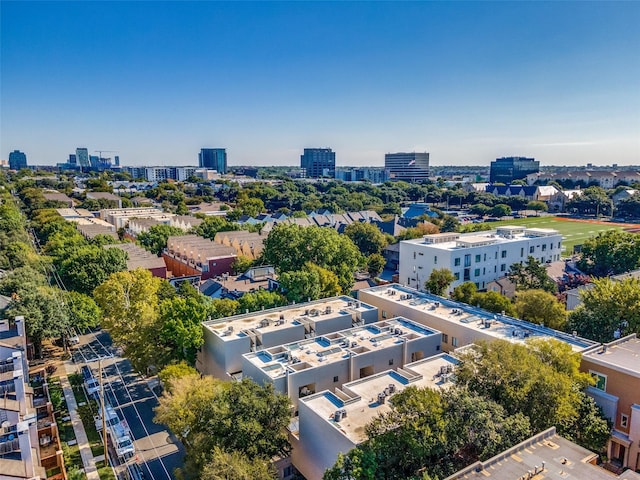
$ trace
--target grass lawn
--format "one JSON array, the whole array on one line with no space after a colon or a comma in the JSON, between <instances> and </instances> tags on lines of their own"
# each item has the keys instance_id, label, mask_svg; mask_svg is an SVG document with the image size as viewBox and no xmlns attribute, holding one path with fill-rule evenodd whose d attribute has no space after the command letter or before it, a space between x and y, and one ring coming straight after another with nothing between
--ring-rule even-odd
<instances>
[{"instance_id":1,"label":"grass lawn","mask_svg":"<svg viewBox=\"0 0 640 480\"><path fill-rule=\"evenodd\" d=\"M563 256L569 256L573 251L574 245L582 244L587 239L601 232L609 230L622 230L624 227L613 225L591 223L583 221L576 221L560 217L545 216L541 216L493 222L487 223L493 227L504 225L522 225L528 228L551 228L559 231L563 237L562 249Z\"/></svg>"},{"instance_id":2,"label":"grass lawn","mask_svg":"<svg viewBox=\"0 0 640 480\"><path fill-rule=\"evenodd\" d=\"M116 477L114 475L113 470L110 465L105 465L105 462L96 462L96 468L97 466L99 476L101 480L116 480Z\"/></svg>"}]
</instances>

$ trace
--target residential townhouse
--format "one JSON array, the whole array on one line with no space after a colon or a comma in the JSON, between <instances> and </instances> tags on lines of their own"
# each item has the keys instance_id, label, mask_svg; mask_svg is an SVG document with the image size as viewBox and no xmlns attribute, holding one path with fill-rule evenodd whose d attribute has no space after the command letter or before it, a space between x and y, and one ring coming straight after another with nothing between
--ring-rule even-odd
<instances>
[{"instance_id":1,"label":"residential townhouse","mask_svg":"<svg viewBox=\"0 0 640 480\"><path fill-rule=\"evenodd\" d=\"M285 306L212 320L203 323L204 343L197 356L196 367L200 373L212 375L218 378L227 379L238 376L242 371L242 355L248 353L295 342L378 321L377 309L365 303L346 296L338 296L315 301Z\"/></svg>"},{"instance_id":2,"label":"residential townhouse","mask_svg":"<svg viewBox=\"0 0 640 480\"><path fill-rule=\"evenodd\" d=\"M582 353L581 370L590 373L596 380L595 387L588 387L587 393L593 398L613 424L612 434L609 442L607 455L610 460L620 466L640 472L640 338L633 334L603 345L598 345Z\"/></svg>"}]
</instances>

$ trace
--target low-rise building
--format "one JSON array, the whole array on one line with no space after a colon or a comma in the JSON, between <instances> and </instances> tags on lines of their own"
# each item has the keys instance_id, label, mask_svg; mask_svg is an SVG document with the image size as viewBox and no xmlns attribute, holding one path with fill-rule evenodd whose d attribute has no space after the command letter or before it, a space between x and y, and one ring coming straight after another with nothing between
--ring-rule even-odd
<instances>
[{"instance_id":1,"label":"low-rise building","mask_svg":"<svg viewBox=\"0 0 640 480\"><path fill-rule=\"evenodd\" d=\"M122 201L120 197L111 193L105 192L86 192L86 198L88 199L103 200L107 201L116 208L122 208Z\"/></svg>"},{"instance_id":2,"label":"low-rise building","mask_svg":"<svg viewBox=\"0 0 640 480\"><path fill-rule=\"evenodd\" d=\"M128 208L106 209L100 210L100 218L115 226L118 229L126 227L130 219L135 218L158 218L162 219L167 217L167 214L160 209L148 207L142 207L138 208Z\"/></svg>"},{"instance_id":3,"label":"low-rise building","mask_svg":"<svg viewBox=\"0 0 640 480\"><path fill-rule=\"evenodd\" d=\"M323 391L299 399L299 416L292 429L290 437L292 446L292 461L295 467L309 480L321 479L325 470L335 464L339 453L345 454L366 440L365 427L376 417L390 411L389 398L411 385L421 388L444 389L450 387L458 360L447 354L440 354L435 356L407 364L396 371L389 370L347 383L338 388Z\"/></svg>"},{"instance_id":4,"label":"low-rise building","mask_svg":"<svg viewBox=\"0 0 640 480\"><path fill-rule=\"evenodd\" d=\"M200 373L213 375L218 378L228 379L239 374L242 370L242 355L248 353L323 335L361 325L371 324L379 320L376 308L347 296L339 296L310 302L286 306L207 321L203 323L204 343L197 357L196 367Z\"/></svg>"},{"instance_id":5,"label":"low-rise building","mask_svg":"<svg viewBox=\"0 0 640 480\"><path fill-rule=\"evenodd\" d=\"M444 480L486 480L488 476L493 480L540 480L544 478L554 480L580 479L585 480L640 480L640 475L630 471L617 475L602 468L597 465L598 455L558 435L554 426L483 462L476 462L448 477Z\"/></svg>"},{"instance_id":6,"label":"low-rise building","mask_svg":"<svg viewBox=\"0 0 640 480\"><path fill-rule=\"evenodd\" d=\"M582 354L581 370L594 376L596 383L594 387L588 387L587 392L593 398L613 424L612 435L608 445L608 459L621 467L640 471L640 339L634 334L601 346L595 346Z\"/></svg>"},{"instance_id":7,"label":"low-rise building","mask_svg":"<svg viewBox=\"0 0 640 480\"><path fill-rule=\"evenodd\" d=\"M252 259L258 258L262 253L266 236L256 232L242 231L227 231L215 233L214 242L223 245L229 246L235 249L237 255L246 257Z\"/></svg>"},{"instance_id":8,"label":"low-rise building","mask_svg":"<svg viewBox=\"0 0 640 480\"><path fill-rule=\"evenodd\" d=\"M428 235L419 238L400 242L399 281L404 285L421 289L433 270L445 268L451 271L455 278L449 288L451 290L464 282L473 281L478 289L486 289L487 283L506 275L512 264L526 262L528 257L532 256L541 263L545 263L560 260L562 248L562 235L554 229L528 228L521 226L504 226L492 231L465 234L453 233L443 233Z\"/></svg>"},{"instance_id":9,"label":"low-rise building","mask_svg":"<svg viewBox=\"0 0 640 480\"><path fill-rule=\"evenodd\" d=\"M442 332L442 351L451 352L457 348L471 344L481 340L491 341L498 338L512 342L523 343L530 338L553 338L568 343L576 351L581 351L599 344L597 342L503 315L494 313L459 302L428 294L396 284L391 284L361 290L357 293L360 300L376 307L380 320L401 316Z\"/></svg>"},{"instance_id":10,"label":"low-rise building","mask_svg":"<svg viewBox=\"0 0 640 480\"><path fill-rule=\"evenodd\" d=\"M196 235L184 235L168 237L167 248L161 253L169 269L175 277L198 275L204 280L231 272L233 264L237 257L236 251L233 247L217 244L210 240Z\"/></svg>"},{"instance_id":11,"label":"low-rise building","mask_svg":"<svg viewBox=\"0 0 640 480\"><path fill-rule=\"evenodd\" d=\"M152 275L161 278L167 278L167 267L164 258L158 256L144 249L133 243L129 243L108 244L103 246L104 249L115 248L125 251L128 255L127 264L127 269L129 272L138 268L142 268L150 271Z\"/></svg>"},{"instance_id":12,"label":"low-rise building","mask_svg":"<svg viewBox=\"0 0 640 480\"><path fill-rule=\"evenodd\" d=\"M16 480L23 479L36 480L49 478L57 480L64 480L66 476L64 461L57 425L49 395L46 373L42 367L33 370L30 375L26 353L27 348L23 317L16 317L13 325L7 320L0 320L0 396L2 400L0 404L0 480ZM51 472L47 478L47 470Z\"/></svg>"},{"instance_id":13,"label":"low-rise building","mask_svg":"<svg viewBox=\"0 0 640 480\"><path fill-rule=\"evenodd\" d=\"M254 352L243 355L242 372L244 377L248 377L261 384L272 383L276 391L288 395L295 410L299 399L323 390L339 387L346 383L392 369L402 368L408 363L440 354L441 333L405 318L398 317L388 320L314 337L309 339Z\"/></svg>"}]
</instances>

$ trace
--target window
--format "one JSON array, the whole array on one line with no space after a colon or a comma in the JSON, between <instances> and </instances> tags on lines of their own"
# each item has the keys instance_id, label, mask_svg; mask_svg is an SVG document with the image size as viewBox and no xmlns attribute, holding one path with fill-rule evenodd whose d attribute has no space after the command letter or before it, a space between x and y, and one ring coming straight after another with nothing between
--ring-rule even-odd
<instances>
[{"instance_id":1,"label":"window","mask_svg":"<svg viewBox=\"0 0 640 480\"><path fill-rule=\"evenodd\" d=\"M483 267L483 275L487 274L486 273L486 267Z\"/></svg>"},{"instance_id":2,"label":"window","mask_svg":"<svg viewBox=\"0 0 640 480\"><path fill-rule=\"evenodd\" d=\"M507 252L506 250L502 250L501 253L501 258L506 258L507 256Z\"/></svg>"},{"instance_id":3,"label":"window","mask_svg":"<svg viewBox=\"0 0 640 480\"><path fill-rule=\"evenodd\" d=\"M474 276L480 276L480 269L478 268L476 268L474 272Z\"/></svg>"},{"instance_id":4,"label":"window","mask_svg":"<svg viewBox=\"0 0 640 480\"><path fill-rule=\"evenodd\" d=\"M542 251L546 251L547 244L546 246L546 244L542 244Z\"/></svg>"},{"instance_id":5,"label":"window","mask_svg":"<svg viewBox=\"0 0 640 480\"><path fill-rule=\"evenodd\" d=\"M478 254L476 255L475 256L475 262L477 263L481 262L481 256L482 255Z\"/></svg>"},{"instance_id":6,"label":"window","mask_svg":"<svg viewBox=\"0 0 640 480\"><path fill-rule=\"evenodd\" d=\"M484 257L484 261L488 260L487 259L487 255L485 252Z\"/></svg>"},{"instance_id":7,"label":"window","mask_svg":"<svg viewBox=\"0 0 640 480\"><path fill-rule=\"evenodd\" d=\"M413 254L413 258L416 259L416 253L414 250Z\"/></svg>"},{"instance_id":8,"label":"window","mask_svg":"<svg viewBox=\"0 0 640 480\"><path fill-rule=\"evenodd\" d=\"M521 248L520 256L523 257L524 255L524 248Z\"/></svg>"},{"instance_id":9,"label":"window","mask_svg":"<svg viewBox=\"0 0 640 480\"><path fill-rule=\"evenodd\" d=\"M620 425L621 427L626 428L628 427L628 415L624 414L621 414Z\"/></svg>"},{"instance_id":10,"label":"window","mask_svg":"<svg viewBox=\"0 0 640 480\"><path fill-rule=\"evenodd\" d=\"M443 333L442 336L442 343L448 343L448 335Z\"/></svg>"},{"instance_id":11,"label":"window","mask_svg":"<svg viewBox=\"0 0 640 480\"><path fill-rule=\"evenodd\" d=\"M383 319L386 319L387 317L387 312L384 310L382 310L381 314Z\"/></svg>"},{"instance_id":12,"label":"window","mask_svg":"<svg viewBox=\"0 0 640 480\"><path fill-rule=\"evenodd\" d=\"M424 256L424 253L423 252L419 252L418 255L423 256Z\"/></svg>"},{"instance_id":13,"label":"window","mask_svg":"<svg viewBox=\"0 0 640 480\"><path fill-rule=\"evenodd\" d=\"M434 264L437 264L438 262L438 257L436 256L434 256Z\"/></svg>"},{"instance_id":14,"label":"window","mask_svg":"<svg viewBox=\"0 0 640 480\"><path fill-rule=\"evenodd\" d=\"M464 258L464 266L466 267L470 267L471 265L471 256L470 254L466 254Z\"/></svg>"},{"instance_id":15,"label":"window","mask_svg":"<svg viewBox=\"0 0 640 480\"><path fill-rule=\"evenodd\" d=\"M561 242L558 242L558 247L560 250L561 246Z\"/></svg>"},{"instance_id":16,"label":"window","mask_svg":"<svg viewBox=\"0 0 640 480\"><path fill-rule=\"evenodd\" d=\"M464 270L463 277L464 281L469 281L470 279L470 268L465 268Z\"/></svg>"},{"instance_id":17,"label":"window","mask_svg":"<svg viewBox=\"0 0 640 480\"><path fill-rule=\"evenodd\" d=\"M501 272L504 272L506 269L506 264L501 264Z\"/></svg>"},{"instance_id":18,"label":"window","mask_svg":"<svg viewBox=\"0 0 640 480\"><path fill-rule=\"evenodd\" d=\"M529 250L529 253L532 253L530 254L534 253L534 246L531 246Z\"/></svg>"},{"instance_id":19,"label":"window","mask_svg":"<svg viewBox=\"0 0 640 480\"><path fill-rule=\"evenodd\" d=\"M495 259L499 258L498 257L498 253L496 250L495 255Z\"/></svg>"},{"instance_id":20,"label":"window","mask_svg":"<svg viewBox=\"0 0 640 480\"><path fill-rule=\"evenodd\" d=\"M458 341L456 337L452 337L452 345L453 347L457 347L458 345Z\"/></svg>"},{"instance_id":21,"label":"window","mask_svg":"<svg viewBox=\"0 0 640 480\"><path fill-rule=\"evenodd\" d=\"M458 257L454 259L454 266L460 266L461 262L461 261L460 257Z\"/></svg>"},{"instance_id":22,"label":"window","mask_svg":"<svg viewBox=\"0 0 640 480\"><path fill-rule=\"evenodd\" d=\"M456 280L460 280L460 274L459 272L455 272L454 275L454 276Z\"/></svg>"},{"instance_id":23,"label":"window","mask_svg":"<svg viewBox=\"0 0 640 480\"><path fill-rule=\"evenodd\" d=\"M338 382L339 378L338 376L334 376L333 378L333 382L336 383Z\"/></svg>"},{"instance_id":24,"label":"window","mask_svg":"<svg viewBox=\"0 0 640 480\"><path fill-rule=\"evenodd\" d=\"M393 359L389 359L388 364L390 366L392 366L394 363L394 359L392 358Z\"/></svg>"},{"instance_id":25,"label":"window","mask_svg":"<svg viewBox=\"0 0 640 480\"><path fill-rule=\"evenodd\" d=\"M596 382L595 387L603 391L606 391L606 388L607 376L594 371L589 370L591 371L589 372L594 378Z\"/></svg>"}]
</instances>

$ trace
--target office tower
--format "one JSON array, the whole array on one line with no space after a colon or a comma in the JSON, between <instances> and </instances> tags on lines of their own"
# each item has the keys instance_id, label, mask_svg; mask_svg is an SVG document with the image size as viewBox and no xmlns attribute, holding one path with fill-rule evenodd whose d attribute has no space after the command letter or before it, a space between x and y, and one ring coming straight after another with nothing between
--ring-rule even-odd
<instances>
[{"instance_id":1,"label":"office tower","mask_svg":"<svg viewBox=\"0 0 640 480\"><path fill-rule=\"evenodd\" d=\"M539 173L539 162L532 158L520 157L503 157L491 162L490 171L490 183L502 183L509 184L514 180L525 179L529 173Z\"/></svg>"},{"instance_id":2,"label":"office tower","mask_svg":"<svg viewBox=\"0 0 640 480\"><path fill-rule=\"evenodd\" d=\"M9 154L9 168L13 170L19 170L23 168L27 168L27 161L25 153L18 150L15 150Z\"/></svg>"},{"instance_id":3,"label":"office tower","mask_svg":"<svg viewBox=\"0 0 640 480\"><path fill-rule=\"evenodd\" d=\"M114 155L115 165L116 167L120 166L120 160L118 155L116 155L115 157Z\"/></svg>"},{"instance_id":4,"label":"office tower","mask_svg":"<svg viewBox=\"0 0 640 480\"><path fill-rule=\"evenodd\" d=\"M199 167L216 170L219 174L227 174L227 158L226 149L222 148L202 148L199 154Z\"/></svg>"},{"instance_id":5,"label":"office tower","mask_svg":"<svg viewBox=\"0 0 640 480\"><path fill-rule=\"evenodd\" d=\"M335 178L335 153L329 148L305 148L300 161L301 168L305 169L306 178L330 177Z\"/></svg>"},{"instance_id":6,"label":"office tower","mask_svg":"<svg viewBox=\"0 0 640 480\"><path fill-rule=\"evenodd\" d=\"M76 148L76 159L77 165L81 168L88 168L90 167L90 163L88 149L86 148Z\"/></svg>"},{"instance_id":7,"label":"office tower","mask_svg":"<svg viewBox=\"0 0 640 480\"><path fill-rule=\"evenodd\" d=\"M77 165L77 156L74 154L69 154L69 155L68 163L71 165Z\"/></svg>"},{"instance_id":8,"label":"office tower","mask_svg":"<svg viewBox=\"0 0 640 480\"><path fill-rule=\"evenodd\" d=\"M401 180L409 182L417 182L429 180L429 153L425 152L400 152L385 154L385 169L390 180Z\"/></svg>"}]
</instances>

